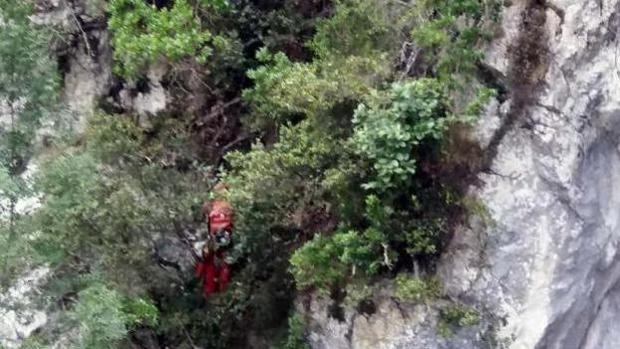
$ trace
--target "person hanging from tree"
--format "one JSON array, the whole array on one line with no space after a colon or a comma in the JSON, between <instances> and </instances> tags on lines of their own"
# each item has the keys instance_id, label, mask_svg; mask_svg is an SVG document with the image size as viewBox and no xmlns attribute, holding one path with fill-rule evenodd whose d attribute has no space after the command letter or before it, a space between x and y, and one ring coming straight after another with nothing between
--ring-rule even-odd
<instances>
[{"instance_id":1,"label":"person hanging from tree","mask_svg":"<svg viewBox=\"0 0 620 349\"><path fill-rule=\"evenodd\" d=\"M206 238L199 246L201 258L196 264L196 276L202 280L203 288L203 293L207 297L214 293L224 291L230 281L230 267L228 259L228 253L232 244L232 233L234 217L234 212L230 203L223 199L224 195L228 189L227 185L223 183L219 183L214 188L215 199L205 202L202 208L202 212L207 223L208 230Z\"/></svg>"}]
</instances>

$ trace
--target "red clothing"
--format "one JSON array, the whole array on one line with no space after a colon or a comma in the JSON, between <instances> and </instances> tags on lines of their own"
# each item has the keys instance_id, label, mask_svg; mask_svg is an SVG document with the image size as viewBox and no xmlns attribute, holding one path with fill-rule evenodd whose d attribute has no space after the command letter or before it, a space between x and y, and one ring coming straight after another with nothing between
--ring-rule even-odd
<instances>
[{"instance_id":1,"label":"red clothing","mask_svg":"<svg viewBox=\"0 0 620 349\"><path fill-rule=\"evenodd\" d=\"M203 291L206 297L216 292L221 292L225 290L230 280L230 266L225 262L226 255L226 251L218 250L207 255L204 260L196 264L196 274L203 282ZM209 228L209 233L212 239L215 239L215 234L219 231L227 231L232 234L234 211L228 202L220 200L215 200L205 204L203 208L208 216Z\"/></svg>"},{"instance_id":2,"label":"red clothing","mask_svg":"<svg viewBox=\"0 0 620 349\"><path fill-rule=\"evenodd\" d=\"M196 264L196 274L203 282L203 292L206 298L207 297L216 292L224 292L230 280L230 269L228 265L224 260L226 256L224 252L219 251L214 254L210 254L205 260ZM216 261L216 257L219 261L219 266Z\"/></svg>"}]
</instances>

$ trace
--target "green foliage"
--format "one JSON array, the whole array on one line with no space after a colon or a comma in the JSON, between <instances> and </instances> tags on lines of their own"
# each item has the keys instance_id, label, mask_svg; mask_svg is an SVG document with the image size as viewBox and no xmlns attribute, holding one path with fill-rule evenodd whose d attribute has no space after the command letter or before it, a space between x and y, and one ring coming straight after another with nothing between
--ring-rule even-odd
<instances>
[{"instance_id":1,"label":"green foliage","mask_svg":"<svg viewBox=\"0 0 620 349\"><path fill-rule=\"evenodd\" d=\"M323 78L316 67L303 63L293 63L283 53L271 54L265 49L258 52L257 58L266 65L249 72L248 76L255 81L255 85L252 89L244 91L244 98L254 104L257 113L273 118L282 114L286 115L292 113L313 113L323 107L323 97L327 94L334 95L338 93L338 83L333 80Z\"/></svg>"},{"instance_id":2,"label":"green foliage","mask_svg":"<svg viewBox=\"0 0 620 349\"><path fill-rule=\"evenodd\" d=\"M427 193L403 195L405 191L418 190L417 163L424 152L438 147L447 128L455 122L470 122L472 116L479 113L490 94L485 88L463 108L459 107L462 97L454 97L454 84L441 73L439 78L426 78L389 82L389 69L381 55L395 53L400 44L399 32L407 28L405 18L422 18L427 27L420 30L420 42L432 53L438 52L429 63L442 72L448 65L438 53L445 48L474 42L473 33L463 32L462 38L453 43L449 28L461 25L455 22L478 10L470 6L427 2L410 7L399 4L386 4L370 1L336 1L334 16L318 22L317 32L310 45L317 56L310 62L294 62L282 53L271 54L266 50L260 51L258 57L265 65L249 72L255 87L244 92L244 98L252 104L256 118L280 122L306 117L305 125L312 125L312 136L323 134L340 139L341 148L330 147L335 155L321 166L324 173L321 198L338 203L338 217L344 226L331 235L319 235L295 252L291 258L292 272L299 288L316 287L323 290L344 282L361 269L370 276L383 267L389 267L396 258L394 248L402 245L409 255L419 258L437 255L447 225L438 212L429 212L437 198ZM351 115L353 109L346 110L348 104L362 102L355 111L352 132L338 132L317 125L351 126L338 120L344 115ZM268 186L259 196L278 201L300 201L293 191L287 192ZM291 210L272 210L267 205L253 208L247 216L256 216L257 212L273 212L283 220ZM433 17L436 9L456 18L453 22ZM272 162L280 173L294 176L294 172L277 162ZM243 181L254 177L265 178L261 171L255 171ZM364 69L355 69L355 62L368 62ZM366 211L362 213L364 205L355 205L366 197ZM248 166L237 160L231 168ZM297 185L302 189L310 181L301 180ZM251 203L257 197L250 195L243 199ZM258 152L264 156L265 149L254 149L251 153ZM359 194L359 185L367 190L367 194ZM392 86L386 91L381 91L381 84ZM296 132L303 133L308 128L297 128ZM382 214L372 215L373 207ZM309 270L321 270L314 276ZM423 40L424 30L429 38ZM367 74L373 70L381 73ZM280 148L275 153L282 156Z\"/></svg>"},{"instance_id":3,"label":"green foliage","mask_svg":"<svg viewBox=\"0 0 620 349\"><path fill-rule=\"evenodd\" d=\"M438 218L433 220L421 221L415 226L405 233L405 240L407 243L407 252L412 255L432 255L438 252L443 231L445 231L445 219Z\"/></svg>"},{"instance_id":4,"label":"green foliage","mask_svg":"<svg viewBox=\"0 0 620 349\"><path fill-rule=\"evenodd\" d=\"M82 337L86 347L124 346L125 334L137 327L161 327L158 308L145 297L154 289L158 295L172 293L179 298L177 281L171 282L166 272L152 262L153 240L163 236L175 238L178 227L194 224L199 208L207 194L210 183L203 167L197 162L186 165L185 161L177 152L187 154L192 142L183 143L179 129L171 127L160 133L156 128L148 137L126 117L98 115L90 123L81 141L81 147L58 149L58 155L43 164L37 185L43 196L42 205L34 215L30 227L41 231L32 242L37 252L35 257L52 264L58 272L54 275L55 284L66 285L49 290L49 294L70 294L84 290L84 283L70 281L85 268L96 269L100 276L95 284L105 282L105 290L100 287L79 300L87 304L100 297L106 297L106 307L113 309L104 316L110 327L100 326L102 332L87 332L87 328L97 325L86 321ZM89 317L86 305L74 315L83 318ZM183 166L190 166L188 171L179 170L175 161L183 161ZM162 317L173 312L165 308Z\"/></svg>"},{"instance_id":5,"label":"green foliage","mask_svg":"<svg viewBox=\"0 0 620 349\"><path fill-rule=\"evenodd\" d=\"M139 325L146 325L154 327L158 324L159 311L155 305L149 300L141 298L135 299L126 299L123 305L123 311L125 314L125 321L130 328Z\"/></svg>"},{"instance_id":6,"label":"green foliage","mask_svg":"<svg viewBox=\"0 0 620 349\"><path fill-rule=\"evenodd\" d=\"M110 116L99 114L89 120L89 127L86 131L85 137L88 139L88 147L90 152L96 157L107 163L121 160L125 157L133 155L139 150L139 146L143 141L143 135L141 130L128 118L124 118L120 116Z\"/></svg>"},{"instance_id":7,"label":"green foliage","mask_svg":"<svg viewBox=\"0 0 620 349\"><path fill-rule=\"evenodd\" d=\"M449 337L452 335L455 328L462 327L475 326L479 324L480 320L480 314L475 308L460 304L454 304L445 308L440 311L440 319L438 325L438 332L445 337Z\"/></svg>"},{"instance_id":8,"label":"green foliage","mask_svg":"<svg viewBox=\"0 0 620 349\"><path fill-rule=\"evenodd\" d=\"M281 121L286 120L293 114L302 114L310 117L323 115L340 104L349 101L359 101L376 89L382 81L390 75L389 54L395 52L399 44L397 41L400 28L394 26L394 15L399 12L381 1L375 0L352 1L344 0L335 3L335 15L318 23L317 32L310 45L316 56L312 62L292 62L282 53L271 54L265 49L259 51L257 57L264 65L248 72L248 76L255 82L253 88L244 91L244 98L253 105L259 121L264 117Z\"/></svg>"},{"instance_id":9,"label":"green foliage","mask_svg":"<svg viewBox=\"0 0 620 349\"><path fill-rule=\"evenodd\" d=\"M207 178L202 167L196 165L190 173L165 168L157 160L159 156L168 156L168 148L163 155L157 152L158 147L150 148L137 129L124 118L117 116L99 116L93 120L87 131L82 149L67 149L42 167L37 186L44 196L41 208L34 214L34 220L42 234L35 243L40 254L50 257L54 263L63 262L62 254L80 255L84 261L100 264L109 280L117 281L124 290L146 286L133 278L142 278L145 270L150 269L151 238L160 234L173 234L177 226L183 222L193 222L196 209L207 195L208 185ZM117 268L129 264L135 268Z\"/></svg>"},{"instance_id":10,"label":"green foliage","mask_svg":"<svg viewBox=\"0 0 620 349\"><path fill-rule=\"evenodd\" d=\"M54 102L57 95L58 79L55 65L48 52L48 44L49 32L34 25L28 17L31 13L31 5L28 1L8 0L1 0L0 5L0 13L3 17L2 31L0 33L0 83L0 94L6 101L6 106L16 119L32 125L42 118L40 114ZM20 131L25 132L22 128Z\"/></svg>"},{"instance_id":11,"label":"green foliage","mask_svg":"<svg viewBox=\"0 0 620 349\"><path fill-rule=\"evenodd\" d=\"M212 53L212 46L224 39L213 35L203 27L200 18L196 15L195 10L187 0L176 0L170 9L166 8L158 9L142 0L112 0L109 5L109 26L113 35L114 57L118 64L115 68L116 73L126 77L134 77L139 73L149 64L163 58L175 61L191 56L195 57L196 61L204 63ZM222 0L218 4L225 4Z\"/></svg>"},{"instance_id":12,"label":"green foliage","mask_svg":"<svg viewBox=\"0 0 620 349\"><path fill-rule=\"evenodd\" d=\"M330 286L340 283L345 279L347 271L346 266L339 262L338 258L342 250L342 246L337 245L334 236L324 236L319 234L293 253L290 260L291 264L291 272L295 278L297 287L302 289L315 286L322 290L327 290Z\"/></svg>"},{"instance_id":13,"label":"green foliage","mask_svg":"<svg viewBox=\"0 0 620 349\"><path fill-rule=\"evenodd\" d=\"M311 240L295 251L291 257L291 272L295 278L297 287L301 289L316 287L323 292L328 291L332 286L341 284L349 277L358 274L369 277L377 272L382 263L381 256L377 249L381 247L382 236L375 230L370 229L362 233L354 231L337 232L329 236L317 235Z\"/></svg>"},{"instance_id":14,"label":"green foliage","mask_svg":"<svg viewBox=\"0 0 620 349\"><path fill-rule=\"evenodd\" d=\"M12 175L22 170L23 161L32 153L31 144L36 131L44 118L55 103L57 95L58 77L56 70L56 65L50 56L47 48L49 33L31 23L28 17L31 12L30 3L16 0L2 0L0 4L0 15L3 19L2 29L0 33L0 95L4 117L11 121L0 126L0 166L6 167Z\"/></svg>"},{"instance_id":15,"label":"green foliage","mask_svg":"<svg viewBox=\"0 0 620 349\"><path fill-rule=\"evenodd\" d=\"M128 115L95 115L82 137L70 146L58 146L42 165L37 187L41 195L41 209L31 215L12 214L13 220L0 220L0 239L3 280L33 258L51 264L55 274L44 295L62 325L68 313L80 332L75 347L104 348L136 346L127 334L136 329L155 331L167 347L228 348L243 342L240 327L254 333L268 333L286 322L295 288L314 288L324 292L335 286L368 282L375 275L416 260L430 266L441 249L452 207L466 204L457 198L443 200L445 191L451 193L436 165L445 130L457 122L469 122L481 111L492 92L473 83L471 89L458 89L471 79L481 56L479 49L497 8L489 0L429 1L338 0L333 2L272 2L208 0L175 0L160 9L142 0L110 0L107 14L114 47L115 72L133 81L151 64L161 61L173 64L165 82L173 100L170 114L156 118L148 132L137 126ZM0 0L0 14L12 20L0 33L0 99L8 101L18 122L0 136L0 195L14 200L32 192L30 182L17 176L31 152L34 132L53 101L58 83L46 51L46 35L27 19L30 9L18 0ZM220 178L232 187L227 196L236 210L234 257L240 257L229 291L205 301L192 277L176 278L152 262L153 241L163 237L175 239L181 230L197 228L200 206L208 196L221 155L225 157ZM396 281L397 297L422 302L441 293L437 280L400 277ZM304 322L295 314L289 318L289 336L282 346L289 349L306 348ZM243 146L246 134L237 134L240 122L250 123L264 138L249 149L225 153L233 146ZM417 46L423 48L413 70L399 71ZM350 299L364 299L373 294L369 286L347 293ZM43 331L33 347L51 343ZM241 91L247 105L236 103ZM206 157L205 145L217 155ZM96 279L82 280L94 270ZM460 316L470 323L471 313ZM235 125L220 129L221 122Z\"/></svg>"},{"instance_id":16,"label":"green foliage","mask_svg":"<svg viewBox=\"0 0 620 349\"><path fill-rule=\"evenodd\" d=\"M392 10L394 5L379 0L336 0L334 15L317 23L317 32L309 45L320 59L326 59L330 57L365 56L369 56L394 49L398 44L398 28L394 26ZM401 10L397 7L396 11Z\"/></svg>"},{"instance_id":17,"label":"green foliage","mask_svg":"<svg viewBox=\"0 0 620 349\"><path fill-rule=\"evenodd\" d=\"M355 231L350 231L333 235L336 246L340 246L341 252L339 259L340 262L351 267L351 271L354 276L357 271L366 275L373 275L378 271L383 261L380 253L382 244L385 242L385 237L382 232L374 228L369 228L360 234Z\"/></svg>"},{"instance_id":18,"label":"green foliage","mask_svg":"<svg viewBox=\"0 0 620 349\"><path fill-rule=\"evenodd\" d=\"M259 143L255 144L249 153L232 152L226 158L232 169L222 177L231 187L229 198L237 213L236 234L245 241L247 250L261 253L261 248L270 229L277 227L288 227L294 229L302 229L305 222L301 216L310 204L321 200L322 192L320 184L327 166L333 162L336 143L314 130L307 122L295 126L283 127L280 132L280 141L271 149L267 149Z\"/></svg>"},{"instance_id":19,"label":"green foliage","mask_svg":"<svg viewBox=\"0 0 620 349\"><path fill-rule=\"evenodd\" d=\"M418 302L425 302L430 301L440 296L441 292L441 285L438 279L434 277L425 278L413 277L403 274L399 274L395 280L395 296L402 300Z\"/></svg>"},{"instance_id":20,"label":"green foliage","mask_svg":"<svg viewBox=\"0 0 620 349\"><path fill-rule=\"evenodd\" d=\"M26 1L10 0L0 0L0 107L1 113L0 120L0 247L0 286L6 286L12 278L28 266L29 239L33 234L26 217L17 210L17 202L31 194L31 186L30 179L19 175L24 171L27 160L33 153L33 143L37 130L45 119L51 119L57 96L58 79L56 65L49 55L48 48L49 32L33 24L29 17L32 12L31 3Z\"/></svg>"},{"instance_id":21,"label":"green foliage","mask_svg":"<svg viewBox=\"0 0 620 349\"><path fill-rule=\"evenodd\" d=\"M127 299L116 291L101 284L96 283L78 293L78 301L69 315L73 322L77 324L79 331L77 347L86 349L111 348L121 348L121 341L125 338L130 328L142 323L153 324L157 323L158 312L154 305L145 299Z\"/></svg>"},{"instance_id":22,"label":"green foliage","mask_svg":"<svg viewBox=\"0 0 620 349\"><path fill-rule=\"evenodd\" d=\"M352 140L355 148L362 155L371 161L375 174L374 179L364 185L365 189L372 189L384 191L396 188L403 185L416 171L415 159L411 156L414 148L427 139L440 139L445 128L446 117L441 84L431 79L421 79L403 83L394 84L390 92L387 104L378 103L369 107L363 104L357 108L353 122L355 126Z\"/></svg>"},{"instance_id":23,"label":"green foliage","mask_svg":"<svg viewBox=\"0 0 620 349\"><path fill-rule=\"evenodd\" d=\"M347 285L346 290L346 296L343 302L345 306L353 308L359 305L363 301L370 300L372 297L375 289L371 285L367 285L364 279L362 282L352 282Z\"/></svg>"},{"instance_id":24,"label":"green foliage","mask_svg":"<svg viewBox=\"0 0 620 349\"><path fill-rule=\"evenodd\" d=\"M313 64L306 63L292 62L282 53L270 54L265 50L261 50L258 55L258 59L266 65L250 71L248 75L255 83L254 88L244 91L243 97L252 104L258 116L285 122L291 115L300 114L311 116L321 115L339 103L349 100L355 100L372 91L378 76L385 74L385 69L379 65L386 57L363 57L355 56L339 57L339 62L317 60Z\"/></svg>"},{"instance_id":25,"label":"green foliage","mask_svg":"<svg viewBox=\"0 0 620 349\"><path fill-rule=\"evenodd\" d=\"M305 339L305 324L303 319L300 314L295 312L289 317L288 322L288 333L287 338L275 349L310 349L309 345Z\"/></svg>"},{"instance_id":26,"label":"green foliage","mask_svg":"<svg viewBox=\"0 0 620 349\"><path fill-rule=\"evenodd\" d=\"M432 1L428 0L417 3L418 10L424 20L412 29L412 37L416 43L431 53L431 59L435 61L436 72L444 79L453 81L457 78L471 79L470 73L475 69L475 65L484 57L479 44L490 37L488 30L491 24L498 21L502 2L497 0L466 0L452 1L448 0Z\"/></svg>"},{"instance_id":27,"label":"green foliage","mask_svg":"<svg viewBox=\"0 0 620 349\"><path fill-rule=\"evenodd\" d=\"M122 296L115 291L109 289L102 285L94 285L78 293L79 299L71 314L72 319L79 324L79 348L91 348L95 349L102 348L118 348L119 341L124 338L127 333L124 315L122 308Z\"/></svg>"},{"instance_id":28,"label":"green foliage","mask_svg":"<svg viewBox=\"0 0 620 349\"><path fill-rule=\"evenodd\" d=\"M347 278L356 276L368 277L376 274L382 266L387 266L390 262L390 257L386 249L388 241L383 225L388 214L380 205L378 198L370 195L366 200L366 216L372 224L368 228L361 232L353 230L342 230L328 236L318 235L294 252L291 258L291 271L296 281L297 287L301 289L316 287L322 291L327 291L333 286L338 285L347 280Z\"/></svg>"},{"instance_id":29,"label":"green foliage","mask_svg":"<svg viewBox=\"0 0 620 349\"><path fill-rule=\"evenodd\" d=\"M101 229L96 222L105 214L103 210L106 199L109 193L96 158L87 152L83 154L68 154L60 156L44 168L38 183L39 188L45 195L43 206L37 213L37 218L44 233L40 242L43 248L42 253L46 254L46 246L55 246L55 251L81 251L90 254L101 253L103 248L107 247ZM110 229L107 236L113 238L120 232Z\"/></svg>"}]
</instances>

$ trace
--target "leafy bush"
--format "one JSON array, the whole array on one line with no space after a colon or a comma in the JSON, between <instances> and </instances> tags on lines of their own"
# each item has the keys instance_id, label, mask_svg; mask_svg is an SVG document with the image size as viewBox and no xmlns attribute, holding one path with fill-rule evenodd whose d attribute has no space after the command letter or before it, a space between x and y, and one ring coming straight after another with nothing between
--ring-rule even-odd
<instances>
[{"instance_id":1,"label":"leafy bush","mask_svg":"<svg viewBox=\"0 0 620 349\"><path fill-rule=\"evenodd\" d=\"M124 338L127 332L124 315L122 308L122 297L115 291L109 289L102 285L95 285L84 290L79 293L79 300L72 312L71 316L79 325L79 348L114 348L118 346L118 342Z\"/></svg>"},{"instance_id":2,"label":"leafy bush","mask_svg":"<svg viewBox=\"0 0 620 349\"><path fill-rule=\"evenodd\" d=\"M271 229L281 227L296 230L302 229L308 223L304 217L305 211L314 208L321 209L323 192L320 185L325 171L333 161L337 152L337 143L314 130L308 122L293 126L283 127L280 132L280 141L269 150L258 142L248 153L232 152L226 157L232 169L222 177L231 187L229 199L235 208L238 216L236 232L245 245L248 251L255 251L261 255L261 246L269 243L268 234Z\"/></svg>"},{"instance_id":3,"label":"leafy bush","mask_svg":"<svg viewBox=\"0 0 620 349\"><path fill-rule=\"evenodd\" d=\"M211 45L224 39L220 37L215 37L207 30L203 28L200 18L196 14L194 9L187 0L176 0L170 9L166 8L159 9L143 0L112 0L109 5L109 26L113 35L114 57L118 64L115 68L116 73L126 77L133 77L148 65L162 58L166 58L172 61L176 61L193 55L198 62L206 62L213 50Z\"/></svg>"},{"instance_id":4,"label":"leafy bush","mask_svg":"<svg viewBox=\"0 0 620 349\"><path fill-rule=\"evenodd\" d=\"M357 307L361 302L371 300L376 287L371 286L366 283L364 279L359 282L352 282L347 285L346 290L346 294L345 298L343 302L345 306L352 308Z\"/></svg>"},{"instance_id":5,"label":"leafy bush","mask_svg":"<svg viewBox=\"0 0 620 349\"><path fill-rule=\"evenodd\" d=\"M299 313L296 312L288 318L288 333L287 338L275 349L310 349L310 345L306 342L304 332L305 334L305 324L303 319Z\"/></svg>"},{"instance_id":6,"label":"leafy bush","mask_svg":"<svg viewBox=\"0 0 620 349\"><path fill-rule=\"evenodd\" d=\"M307 116L322 116L335 106L348 100L356 100L372 91L377 80L377 76L381 75L385 70L380 67L380 63L386 57L361 57L357 56L339 57L340 62L326 61L316 61L312 63L291 62L283 53L270 54L262 49L257 56L265 65L248 72L248 76L256 83L253 88L244 91L243 97L252 104L257 114L255 123L260 127L262 118L274 119L281 122L286 121L293 115L300 114Z\"/></svg>"},{"instance_id":7,"label":"leafy bush","mask_svg":"<svg viewBox=\"0 0 620 349\"><path fill-rule=\"evenodd\" d=\"M484 54L479 48L480 43L490 38L489 29L493 23L498 22L502 2L498 0L474 0L454 1L446 0L434 1L427 0L417 3L418 10L424 20L412 29L412 37L417 44L431 53L437 71L443 79L454 82L456 77L471 80L471 73L475 68L476 63L482 60Z\"/></svg>"},{"instance_id":8,"label":"leafy bush","mask_svg":"<svg viewBox=\"0 0 620 349\"><path fill-rule=\"evenodd\" d=\"M426 302L431 300L440 296L441 290L441 286L438 279L433 277L427 278L412 277L405 274L399 274L395 280L395 296L403 300L419 302Z\"/></svg>"},{"instance_id":9,"label":"leafy bush","mask_svg":"<svg viewBox=\"0 0 620 349\"><path fill-rule=\"evenodd\" d=\"M347 266L341 263L338 259L342 251L342 247L338 245L333 236L326 237L320 234L294 252L290 259L291 265L291 272L295 278L297 287L301 289L315 286L322 290L326 290L333 285L340 283L344 280L347 274Z\"/></svg>"},{"instance_id":10,"label":"leafy bush","mask_svg":"<svg viewBox=\"0 0 620 349\"><path fill-rule=\"evenodd\" d=\"M295 278L297 287L303 289L310 287L316 287L322 291L327 291L333 286L341 284L350 276L360 275L366 277L375 274L379 269L383 261L380 253L382 237L376 230L369 229L362 234L355 231L337 232L329 236L317 235L311 240L295 251L291 257L291 272Z\"/></svg>"},{"instance_id":11,"label":"leafy bush","mask_svg":"<svg viewBox=\"0 0 620 349\"><path fill-rule=\"evenodd\" d=\"M382 266L387 266L392 262L387 249L388 237L382 229L386 213L382 209L378 200L374 195L366 198L366 215L372 223L368 228L361 232L353 230L340 230L329 236L317 235L310 241L294 252L291 258L291 271L294 276L299 289L311 287L316 287L322 291L328 290L333 286L338 285L352 276L368 277L376 274Z\"/></svg>"},{"instance_id":12,"label":"leafy bush","mask_svg":"<svg viewBox=\"0 0 620 349\"><path fill-rule=\"evenodd\" d=\"M405 233L405 240L407 243L407 252L412 255L433 255L439 252L439 248L441 241L442 234L445 230L445 224L444 219L438 219L426 221L423 220L419 222L415 226Z\"/></svg>"},{"instance_id":13,"label":"leafy bush","mask_svg":"<svg viewBox=\"0 0 620 349\"><path fill-rule=\"evenodd\" d=\"M89 152L106 163L111 163L124 160L127 161L127 156L133 156L140 151L139 145L144 141L143 131L128 118L117 115L112 116L108 115L98 114L89 120L89 124L84 136L88 141Z\"/></svg>"},{"instance_id":14,"label":"leafy bush","mask_svg":"<svg viewBox=\"0 0 620 349\"><path fill-rule=\"evenodd\" d=\"M323 116L338 105L350 101L359 101L372 92L390 75L389 54L397 50L399 28L394 26L397 10L392 11L391 6L377 0L350 1L342 0L335 3L335 15L318 23L317 32L310 45L316 56L312 62L292 62L282 53L270 54L266 49L259 51L257 57L264 65L248 72L248 76L254 81L254 86L244 92L244 98L251 103L257 114L258 121L265 117L282 121L290 118L291 114L302 114L309 117Z\"/></svg>"},{"instance_id":15,"label":"leafy bush","mask_svg":"<svg viewBox=\"0 0 620 349\"><path fill-rule=\"evenodd\" d=\"M445 128L446 114L441 84L431 79L421 79L407 82L394 84L390 92L387 104L379 103L368 107L362 103L357 109L353 121L355 126L352 141L359 153L370 160L376 173L374 179L363 186L367 189L372 189L384 191L396 188L402 185L415 174L416 170L415 160L412 156L413 149L427 138L434 139L440 139Z\"/></svg>"},{"instance_id":16,"label":"leafy bush","mask_svg":"<svg viewBox=\"0 0 620 349\"><path fill-rule=\"evenodd\" d=\"M34 236L28 217L18 210L17 203L32 194L31 181L21 174L26 170L26 164L35 151L34 143L37 131L44 121L54 121L59 116L54 112L58 96L57 89L59 85L57 66L48 49L50 31L31 22L32 3L28 1L14 0L1 0L0 5L0 169L0 247L0 287L8 286L12 278L29 267L30 240Z\"/></svg>"},{"instance_id":17,"label":"leafy bush","mask_svg":"<svg viewBox=\"0 0 620 349\"><path fill-rule=\"evenodd\" d=\"M78 301L70 314L71 319L77 324L79 331L77 347L86 349L111 348L120 348L119 344L125 337L131 327L143 322L154 324L157 320L158 313L153 304L143 299L127 300L116 291L101 284L94 284L78 293Z\"/></svg>"},{"instance_id":18,"label":"leafy bush","mask_svg":"<svg viewBox=\"0 0 620 349\"><path fill-rule=\"evenodd\" d=\"M480 314L475 308L460 304L454 304L445 308L440 311L440 319L438 325L438 331L442 336L447 337L451 336L455 328L459 327L476 326L480 321Z\"/></svg>"},{"instance_id":19,"label":"leafy bush","mask_svg":"<svg viewBox=\"0 0 620 349\"><path fill-rule=\"evenodd\" d=\"M329 57L370 56L387 51L391 51L399 45L399 28L394 25L394 14L390 10L403 11L399 6L377 0L337 0L334 15L326 19L321 20L317 25L316 33L310 44L311 48L320 59L325 59Z\"/></svg>"},{"instance_id":20,"label":"leafy bush","mask_svg":"<svg viewBox=\"0 0 620 349\"><path fill-rule=\"evenodd\" d=\"M156 119L148 132L137 127L127 115L96 115L83 137L72 146L58 147L42 167L38 185L42 195L40 211L7 224L0 219L0 244L9 246L2 254L2 278L23 262L23 253L53 264L55 288L49 284L45 295L61 319L68 304L72 318L81 324L81 347L130 347L128 332L151 327L168 347L206 346L210 348L244 347L242 328L253 334L285 324L296 286L323 290L353 282L366 283L380 272L417 263L431 270L450 222L444 220L461 200L441 201L448 189L437 162L444 131L455 122L469 121L482 110L489 91L478 87L463 89L462 81L473 79L492 11L491 1L406 1L360 0L274 2L206 0L176 0L158 8L142 0L110 0L108 13L117 73L134 80L151 64L162 59L174 65L166 80L173 100L170 114ZM152 261L152 241L197 226L201 202L207 198L223 153L221 180L231 185L228 198L236 209L235 257L240 256L229 291L205 302L194 281L173 279ZM0 138L0 194L14 197L30 193L30 185L16 176L31 152L32 137L48 102L52 101L58 83L43 49L46 43L24 14L20 17L20 29L1 31L0 50L0 95L22 98L32 92L20 116L21 125ZM398 296L418 302L438 295L440 286L433 280L398 277ZM304 323L293 315L285 348L304 347ZM250 149L243 149L248 134L239 127L247 120L264 138ZM21 11L17 0L0 1L2 16ZM97 282L70 281L93 271L102 274ZM401 72L404 62L414 57L418 66ZM190 108L179 95L198 102ZM248 106L236 102L241 90ZM217 155L205 157L205 144ZM235 145L243 150L224 154ZM361 290L359 297L368 296L368 289ZM225 122L228 127L208 129ZM19 235L23 244L11 243ZM150 294L158 306L146 300ZM182 71L192 72L185 80Z\"/></svg>"},{"instance_id":21,"label":"leafy bush","mask_svg":"<svg viewBox=\"0 0 620 349\"><path fill-rule=\"evenodd\" d=\"M155 305L149 300L142 298L129 298L124 300L123 309L125 316L125 321L130 329L131 328L140 325L146 325L154 327L158 324L159 311Z\"/></svg>"}]
</instances>

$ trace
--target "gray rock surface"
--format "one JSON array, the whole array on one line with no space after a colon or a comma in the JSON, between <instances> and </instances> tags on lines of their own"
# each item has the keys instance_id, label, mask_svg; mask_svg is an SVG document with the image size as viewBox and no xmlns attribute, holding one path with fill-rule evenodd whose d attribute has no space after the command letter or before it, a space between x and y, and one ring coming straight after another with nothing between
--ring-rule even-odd
<instances>
[{"instance_id":1,"label":"gray rock surface","mask_svg":"<svg viewBox=\"0 0 620 349\"><path fill-rule=\"evenodd\" d=\"M49 269L44 266L32 270L18 280L16 283L0 296L0 347L10 349L19 347L24 339L47 322L47 316L45 312L37 310L33 302L34 294L39 284L41 284L49 274Z\"/></svg>"},{"instance_id":2,"label":"gray rock surface","mask_svg":"<svg viewBox=\"0 0 620 349\"><path fill-rule=\"evenodd\" d=\"M620 132L620 99L618 94L617 37L620 5L619 1L550 1L544 6L545 16L544 35L539 37L545 46L544 75L531 86L532 92L523 109L491 112L481 120L481 125L499 116L504 123L513 116L512 124L497 143L496 153L489 170L479 175L483 184L470 191L484 202L494 222L486 227L474 221L459 231L441 263L441 274L448 293L481 305L506 322L497 333L505 347L517 349L542 348L618 348L618 340L614 333L620 322L620 310L618 306L620 271L618 244L620 237L620 154L618 144ZM505 38L493 46L488 62L510 82L510 42L528 30L513 20L528 7L517 1L504 16ZM515 103L516 91L511 91L511 99L504 103Z\"/></svg>"},{"instance_id":3,"label":"gray rock surface","mask_svg":"<svg viewBox=\"0 0 620 349\"><path fill-rule=\"evenodd\" d=\"M488 323L482 320L478 325L459 328L451 326L452 334L439 334L440 310L453 303L444 300L436 301L429 304L402 301L394 297L392 284L386 281L380 285L372 298L372 311L362 312L347 305L338 310L334 309L334 301L326 297L311 297L307 302L300 302L297 306L298 310L307 317L306 321L310 324L307 337L312 348L323 349L349 348L354 349L417 349L440 348L456 349L469 348L488 348L485 343Z\"/></svg>"},{"instance_id":4,"label":"gray rock surface","mask_svg":"<svg viewBox=\"0 0 620 349\"><path fill-rule=\"evenodd\" d=\"M162 84L162 80L167 72L167 65L160 63L151 66L148 71L146 77L148 81L148 91L142 92L135 92L134 88L129 88L123 89L120 93L121 106L127 110L133 110L140 118L140 123L142 127L148 127L148 116L152 116L166 109L169 99L168 94Z\"/></svg>"}]
</instances>

